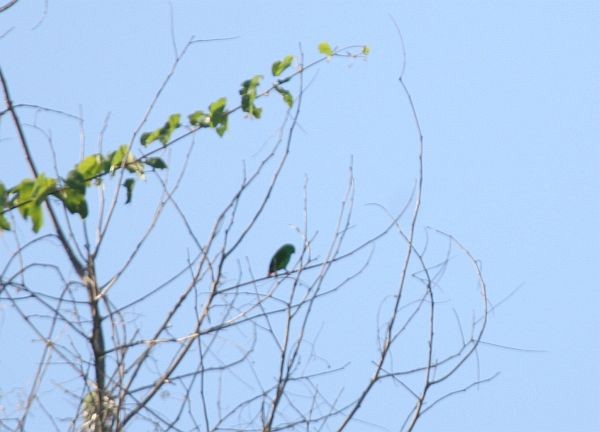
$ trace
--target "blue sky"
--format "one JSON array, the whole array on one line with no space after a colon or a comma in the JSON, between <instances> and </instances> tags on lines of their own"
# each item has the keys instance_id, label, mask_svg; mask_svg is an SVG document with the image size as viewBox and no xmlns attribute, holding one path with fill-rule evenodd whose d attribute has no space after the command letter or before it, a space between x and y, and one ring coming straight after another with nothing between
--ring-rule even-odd
<instances>
[{"instance_id":1,"label":"blue sky","mask_svg":"<svg viewBox=\"0 0 600 432\"><path fill-rule=\"evenodd\" d=\"M347 180L348 164L352 156L356 181L355 226L349 245L356 244L385 225L386 217L371 202L397 212L411 195L417 171L418 142L408 103L397 81L404 58L391 15L401 29L406 49L405 81L415 102L424 137L424 194L418 234L423 241L428 226L453 234L480 260L493 304L520 288L491 315L485 342L529 351L482 346L479 361L482 377L501 372L495 380L445 401L425 416L418 430L461 431L590 431L600 429L600 295L595 275L600 259L600 5L597 1L301 2L284 6L279 2L172 2L174 38L180 50L191 37L236 39L195 45L187 54L149 121L158 127L173 112L189 113L224 95L234 99L240 82L257 73L268 74L271 62L302 48L308 59L317 58L316 45L325 39L332 45L366 44L372 49L367 61L337 59L306 74L308 85L292 159L262 223L237 258L259 267L281 243L299 240L290 225L302 224L303 185L307 177L313 229L320 231L317 244L324 247L334 225ZM108 111L111 116L104 140L107 147L128 142L153 95L171 66L174 57L168 1L92 2L49 0L45 16L43 1L21 2L0 17L0 33L13 29L0 40L0 62L16 102L37 104L85 116L86 152L92 152ZM275 97L268 98L261 121L234 119L224 140L207 133L198 139L191 172L180 193L184 208L202 234L216 207L240 182L242 160L252 166L266 153L284 113ZM368 368L369 353L375 349L376 312L397 278L398 239L379 244L373 271L364 274L330 305L319 311L317 322L324 323L319 346L332 363L348 360ZM81 153L78 124L40 114L37 120L53 133L63 171L70 169ZM477 287L456 250L440 295L449 302ZM367 430L399 430L393 388L381 388L385 404L365 407L364 419L376 414L379 426ZM26 175L10 156L0 159L0 179L7 184ZM184 259L187 245L173 237L175 252L160 250L160 238L146 259L158 262L172 254ZM0 144L11 156L13 148L8 121L0 122ZM1 309L0 340L4 347L11 328L10 312ZM0 388L16 385L4 372L17 366L1 358ZM127 238L131 213L123 212L115 235ZM352 380L367 381L370 370L356 366ZM118 250L103 258L108 268L121 256ZM135 215L149 209L140 198ZM7 239L0 252L2 263L9 249ZM433 251L443 251L445 243L438 238ZM151 185L137 185L141 197ZM472 367L463 382L474 379Z\"/></svg>"}]
</instances>

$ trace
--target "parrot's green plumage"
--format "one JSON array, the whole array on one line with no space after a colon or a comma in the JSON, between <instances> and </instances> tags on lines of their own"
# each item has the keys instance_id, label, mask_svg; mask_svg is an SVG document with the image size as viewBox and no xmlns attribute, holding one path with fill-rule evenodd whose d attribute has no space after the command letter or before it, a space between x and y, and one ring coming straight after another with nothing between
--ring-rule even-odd
<instances>
[{"instance_id":1,"label":"parrot's green plumage","mask_svg":"<svg viewBox=\"0 0 600 432\"><path fill-rule=\"evenodd\" d=\"M296 251L292 244L285 244L279 248L272 258L270 262L268 276L274 276L277 272L279 270L285 269L289 262L292 254Z\"/></svg>"}]
</instances>

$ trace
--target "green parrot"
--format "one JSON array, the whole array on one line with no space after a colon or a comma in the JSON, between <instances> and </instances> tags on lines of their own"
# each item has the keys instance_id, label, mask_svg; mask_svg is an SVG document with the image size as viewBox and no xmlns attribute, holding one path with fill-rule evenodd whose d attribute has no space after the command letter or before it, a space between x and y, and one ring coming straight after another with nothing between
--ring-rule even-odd
<instances>
[{"instance_id":1,"label":"green parrot","mask_svg":"<svg viewBox=\"0 0 600 432\"><path fill-rule=\"evenodd\" d=\"M285 269L289 262L292 254L296 251L292 244L285 244L278 249L271 259L269 267L268 276L275 276L278 270Z\"/></svg>"}]
</instances>

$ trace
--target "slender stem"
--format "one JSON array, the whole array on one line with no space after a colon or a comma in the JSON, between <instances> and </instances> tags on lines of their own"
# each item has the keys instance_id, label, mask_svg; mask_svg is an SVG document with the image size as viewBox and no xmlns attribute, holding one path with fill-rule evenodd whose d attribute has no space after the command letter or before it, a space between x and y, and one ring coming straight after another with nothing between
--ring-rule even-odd
<instances>
[{"instance_id":1,"label":"slender stem","mask_svg":"<svg viewBox=\"0 0 600 432\"><path fill-rule=\"evenodd\" d=\"M38 175L38 171L34 162L25 137L21 124L11 99L7 82L1 68L0 69L0 80L4 94L5 102L13 120L19 139L22 148L25 154L27 162L32 173L36 178ZM56 215L48 199L45 202L51 219L60 242L68 256L69 260L80 278L84 276L85 272L82 263L78 260L63 231Z\"/></svg>"}]
</instances>

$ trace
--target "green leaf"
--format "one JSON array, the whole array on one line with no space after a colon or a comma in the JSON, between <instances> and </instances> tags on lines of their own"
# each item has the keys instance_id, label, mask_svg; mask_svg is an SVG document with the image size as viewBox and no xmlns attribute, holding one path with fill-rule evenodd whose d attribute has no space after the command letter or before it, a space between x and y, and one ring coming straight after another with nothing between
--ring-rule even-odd
<instances>
[{"instance_id":1,"label":"green leaf","mask_svg":"<svg viewBox=\"0 0 600 432\"><path fill-rule=\"evenodd\" d=\"M56 180L48 178L42 173L35 179L33 188L32 193L32 198L34 199L37 206L44 202L47 196L55 192L56 188Z\"/></svg>"},{"instance_id":2,"label":"green leaf","mask_svg":"<svg viewBox=\"0 0 600 432\"><path fill-rule=\"evenodd\" d=\"M86 181L84 177L79 172L75 170L71 170L68 175L65 181L65 186L70 189L82 194L85 194L86 188Z\"/></svg>"},{"instance_id":3,"label":"green leaf","mask_svg":"<svg viewBox=\"0 0 600 432\"><path fill-rule=\"evenodd\" d=\"M191 126L199 127L200 128L207 127L211 127L211 122L210 115L205 113L202 111L196 111L188 116L189 121Z\"/></svg>"},{"instance_id":4,"label":"green leaf","mask_svg":"<svg viewBox=\"0 0 600 432\"><path fill-rule=\"evenodd\" d=\"M172 133L181 126L180 119L180 114L172 114L167 121L164 126L152 132L148 133L143 133L140 138L141 144L145 146L149 145L158 139L164 146L170 141Z\"/></svg>"},{"instance_id":5,"label":"green leaf","mask_svg":"<svg viewBox=\"0 0 600 432\"><path fill-rule=\"evenodd\" d=\"M85 179L90 180L95 178L105 172L105 163L103 156L100 154L95 154L90 156L89 156L79 163L75 168Z\"/></svg>"},{"instance_id":6,"label":"green leaf","mask_svg":"<svg viewBox=\"0 0 600 432\"><path fill-rule=\"evenodd\" d=\"M146 158L144 161L145 164L153 168L158 169L163 169L167 168L167 164L160 158Z\"/></svg>"},{"instance_id":7,"label":"green leaf","mask_svg":"<svg viewBox=\"0 0 600 432\"><path fill-rule=\"evenodd\" d=\"M123 185L126 189L126 200L125 204L129 204L131 202L133 190L135 184L135 180L131 178L130 178L126 180L125 181Z\"/></svg>"},{"instance_id":8,"label":"green leaf","mask_svg":"<svg viewBox=\"0 0 600 432\"><path fill-rule=\"evenodd\" d=\"M33 231L36 233L39 232L43 222L43 216L41 208L41 205L37 204L39 205L34 205L30 206L29 215L31 219L33 227Z\"/></svg>"},{"instance_id":9,"label":"green leaf","mask_svg":"<svg viewBox=\"0 0 600 432\"><path fill-rule=\"evenodd\" d=\"M209 108L210 118L210 126L216 129L219 136L223 136L227 129L228 117L228 113L225 108L226 108L227 98L221 98L216 101L210 104Z\"/></svg>"},{"instance_id":10,"label":"green leaf","mask_svg":"<svg viewBox=\"0 0 600 432\"><path fill-rule=\"evenodd\" d=\"M69 212L73 214L78 213L84 219L88 216L88 210L87 203L85 199L86 185L85 179L77 170L72 170L65 181L65 187L58 193L58 197L62 200Z\"/></svg>"},{"instance_id":11,"label":"green leaf","mask_svg":"<svg viewBox=\"0 0 600 432\"><path fill-rule=\"evenodd\" d=\"M40 174L35 180L27 179L23 180L20 184L13 188L12 191L15 195L14 204L18 206L19 211L25 219L30 218L33 226L33 231L37 233L41 228L43 221L43 217L41 205L48 194L54 191L54 187L55 181L47 178L44 174Z\"/></svg>"},{"instance_id":12,"label":"green leaf","mask_svg":"<svg viewBox=\"0 0 600 432\"><path fill-rule=\"evenodd\" d=\"M107 159L109 164L104 164L105 172L109 172L114 175L115 171L119 169L123 166L126 170L132 173L136 173L142 179L144 175L144 166L142 162L137 161L133 153L129 151L129 145L121 145L117 150L109 154Z\"/></svg>"},{"instance_id":13,"label":"green leaf","mask_svg":"<svg viewBox=\"0 0 600 432\"><path fill-rule=\"evenodd\" d=\"M127 157L127 161L125 167L130 173L135 173L139 178L144 179L144 164L141 162L136 160L133 154L132 153L128 153Z\"/></svg>"},{"instance_id":14,"label":"green leaf","mask_svg":"<svg viewBox=\"0 0 600 432\"><path fill-rule=\"evenodd\" d=\"M8 191L2 182L0 182L0 230L10 230L11 228L10 224L3 214L5 208L8 201Z\"/></svg>"},{"instance_id":15,"label":"green leaf","mask_svg":"<svg viewBox=\"0 0 600 432\"><path fill-rule=\"evenodd\" d=\"M293 56L289 55L283 58L283 60L274 62L272 66L272 75L275 76L280 76L291 64L293 60Z\"/></svg>"},{"instance_id":16,"label":"green leaf","mask_svg":"<svg viewBox=\"0 0 600 432\"><path fill-rule=\"evenodd\" d=\"M65 181L65 186L80 193L85 193L86 187L85 178L79 172L75 170L71 170L68 175L67 179Z\"/></svg>"},{"instance_id":17,"label":"green leaf","mask_svg":"<svg viewBox=\"0 0 600 432\"><path fill-rule=\"evenodd\" d=\"M160 129L158 129L150 133L146 132L141 134L140 141L143 146L147 146L149 145L158 139L160 135Z\"/></svg>"},{"instance_id":18,"label":"green leaf","mask_svg":"<svg viewBox=\"0 0 600 432\"><path fill-rule=\"evenodd\" d=\"M88 216L88 211L87 204L85 200L85 196L79 192L72 189L66 189L60 192L59 197L63 202L70 213L75 214L75 213L80 214L81 218L84 219Z\"/></svg>"},{"instance_id":19,"label":"green leaf","mask_svg":"<svg viewBox=\"0 0 600 432\"><path fill-rule=\"evenodd\" d=\"M242 110L247 113L251 116L255 118L260 118L262 111L262 109L256 106L255 102L257 95L257 89L263 77L262 75L255 75L252 79L247 80L242 83L242 87L239 92L242 97L241 104Z\"/></svg>"},{"instance_id":20,"label":"green leaf","mask_svg":"<svg viewBox=\"0 0 600 432\"><path fill-rule=\"evenodd\" d=\"M326 42L321 42L318 46L319 53L320 53L327 56L328 58L332 57L334 53L330 45Z\"/></svg>"},{"instance_id":21,"label":"green leaf","mask_svg":"<svg viewBox=\"0 0 600 432\"><path fill-rule=\"evenodd\" d=\"M7 231L11 229L10 223L8 221L3 214L0 213L0 230L4 230Z\"/></svg>"},{"instance_id":22,"label":"green leaf","mask_svg":"<svg viewBox=\"0 0 600 432\"><path fill-rule=\"evenodd\" d=\"M129 152L129 145L121 145L117 150L109 154L108 158L107 158L109 162L108 167L108 171L112 174L123 165L124 158L125 160Z\"/></svg>"},{"instance_id":23,"label":"green leaf","mask_svg":"<svg viewBox=\"0 0 600 432\"><path fill-rule=\"evenodd\" d=\"M33 194L34 180L29 179L25 179L11 190L15 195L14 201L14 205L17 206L19 211L24 218L28 218L30 211L31 203L34 203L32 196Z\"/></svg>"},{"instance_id":24,"label":"green leaf","mask_svg":"<svg viewBox=\"0 0 600 432\"><path fill-rule=\"evenodd\" d=\"M278 85L284 84L291 80L292 78L292 76L288 76L288 77L282 79L278 79L277 82Z\"/></svg>"},{"instance_id":25,"label":"green leaf","mask_svg":"<svg viewBox=\"0 0 600 432\"><path fill-rule=\"evenodd\" d=\"M80 214L81 218L84 219L88 216L88 210L84 195L78 192L71 189L67 189L61 193L60 197L64 203L68 210L72 214L76 213Z\"/></svg>"},{"instance_id":26,"label":"green leaf","mask_svg":"<svg viewBox=\"0 0 600 432\"><path fill-rule=\"evenodd\" d=\"M180 119L180 114L172 114L169 118L166 124L161 130L161 135L159 139L163 145L166 145L170 140L172 134L175 130L181 126Z\"/></svg>"},{"instance_id":27,"label":"green leaf","mask_svg":"<svg viewBox=\"0 0 600 432\"><path fill-rule=\"evenodd\" d=\"M1 181L0 183L0 209L3 209L5 206L8 200L8 192L3 183Z\"/></svg>"},{"instance_id":28,"label":"green leaf","mask_svg":"<svg viewBox=\"0 0 600 432\"><path fill-rule=\"evenodd\" d=\"M293 103L293 98L291 94L288 90L283 88L279 86L275 86L275 90L280 94L282 95L284 101L290 109L292 107Z\"/></svg>"}]
</instances>

